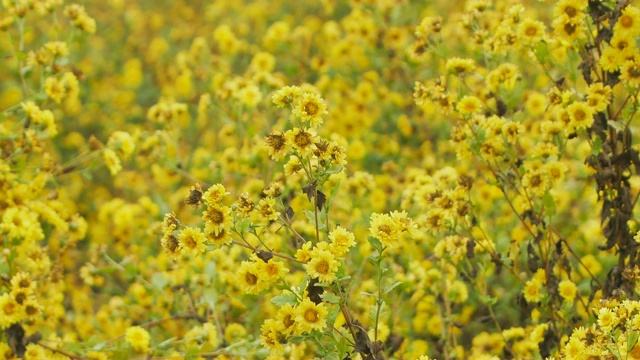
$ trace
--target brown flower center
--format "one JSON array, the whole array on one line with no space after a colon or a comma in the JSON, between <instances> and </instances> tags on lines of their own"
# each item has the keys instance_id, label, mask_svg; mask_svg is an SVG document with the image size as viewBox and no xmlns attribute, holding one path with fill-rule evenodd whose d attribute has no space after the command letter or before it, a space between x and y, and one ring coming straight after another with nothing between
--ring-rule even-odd
<instances>
[{"instance_id":1,"label":"brown flower center","mask_svg":"<svg viewBox=\"0 0 640 360\"><path fill-rule=\"evenodd\" d=\"M252 286L257 284L257 280L258 280L257 276L251 273L247 272L245 276L245 280L247 284L252 285Z\"/></svg>"}]
</instances>

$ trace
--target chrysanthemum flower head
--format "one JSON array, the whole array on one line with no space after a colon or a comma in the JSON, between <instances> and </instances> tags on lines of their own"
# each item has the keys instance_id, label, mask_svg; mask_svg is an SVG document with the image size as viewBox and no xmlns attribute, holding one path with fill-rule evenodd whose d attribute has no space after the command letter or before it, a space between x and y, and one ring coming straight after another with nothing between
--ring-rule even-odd
<instances>
[{"instance_id":1,"label":"chrysanthemum flower head","mask_svg":"<svg viewBox=\"0 0 640 360\"><path fill-rule=\"evenodd\" d=\"M306 297L296 308L296 315L295 320L300 332L310 332L314 330L322 331L326 325L326 317L328 312L324 303L316 304Z\"/></svg>"},{"instance_id":2,"label":"chrysanthemum flower head","mask_svg":"<svg viewBox=\"0 0 640 360\"><path fill-rule=\"evenodd\" d=\"M293 114L305 122L308 122L310 127L316 128L323 123L322 115L327 114L327 106L324 100L317 94L310 92L304 92L294 104Z\"/></svg>"},{"instance_id":3,"label":"chrysanthemum flower head","mask_svg":"<svg viewBox=\"0 0 640 360\"><path fill-rule=\"evenodd\" d=\"M150 336L149 332L145 329L139 326L132 326L127 329L125 333L125 341L136 351L140 353L145 353L149 351L150 341Z\"/></svg>"},{"instance_id":4,"label":"chrysanthemum flower head","mask_svg":"<svg viewBox=\"0 0 640 360\"><path fill-rule=\"evenodd\" d=\"M340 264L340 262L335 259L335 255L329 251L315 248L310 253L310 260L305 265L308 275L313 278L317 278L320 282L328 284L332 282L336 279L336 274Z\"/></svg>"},{"instance_id":5,"label":"chrysanthemum flower head","mask_svg":"<svg viewBox=\"0 0 640 360\"><path fill-rule=\"evenodd\" d=\"M184 254L198 255L203 253L206 249L206 245L204 243L205 237L202 231L199 228L187 227L182 230L178 236L178 240L180 251Z\"/></svg>"}]
</instances>

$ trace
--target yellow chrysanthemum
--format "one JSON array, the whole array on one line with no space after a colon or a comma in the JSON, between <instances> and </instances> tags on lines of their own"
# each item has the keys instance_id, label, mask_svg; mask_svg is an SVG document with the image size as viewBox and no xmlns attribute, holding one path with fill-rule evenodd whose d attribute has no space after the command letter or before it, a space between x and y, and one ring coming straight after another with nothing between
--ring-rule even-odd
<instances>
[{"instance_id":1,"label":"yellow chrysanthemum","mask_svg":"<svg viewBox=\"0 0 640 360\"><path fill-rule=\"evenodd\" d=\"M315 248L310 252L311 259L305 265L306 270L308 275L313 278L317 278L321 283L332 283L336 278L336 273L339 267L340 263L335 259L335 255L328 251Z\"/></svg>"},{"instance_id":2,"label":"yellow chrysanthemum","mask_svg":"<svg viewBox=\"0 0 640 360\"><path fill-rule=\"evenodd\" d=\"M184 254L198 255L203 253L207 249L204 243L205 237L202 231L198 228L187 227L182 230L178 236L178 242L180 247L180 251Z\"/></svg>"},{"instance_id":3,"label":"yellow chrysanthemum","mask_svg":"<svg viewBox=\"0 0 640 360\"><path fill-rule=\"evenodd\" d=\"M324 100L318 95L314 93L304 93L297 101L293 110L293 114L304 121L309 123L312 128L316 128L323 123L322 116L328 113L327 110L327 106Z\"/></svg>"},{"instance_id":4,"label":"yellow chrysanthemum","mask_svg":"<svg viewBox=\"0 0 640 360\"><path fill-rule=\"evenodd\" d=\"M149 351L150 341L150 336L149 332L145 329L139 326L134 326L128 328L125 333L125 341L136 351L140 353L145 353Z\"/></svg>"},{"instance_id":5,"label":"yellow chrysanthemum","mask_svg":"<svg viewBox=\"0 0 640 360\"><path fill-rule=\"evenodd\" d=\"M321 331L326 327L326 317L328 312L325 307L324 303L316 304L306 297L296 308L296 315L295 320L298 325L300 332L310 332L314 330Z\"/></svg>"}]
</instances>

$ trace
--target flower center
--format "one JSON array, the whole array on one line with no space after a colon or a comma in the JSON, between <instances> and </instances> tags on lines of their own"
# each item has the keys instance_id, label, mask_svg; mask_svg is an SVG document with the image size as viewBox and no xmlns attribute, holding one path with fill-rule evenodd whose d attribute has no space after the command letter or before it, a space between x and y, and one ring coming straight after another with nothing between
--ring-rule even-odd
<instances>
[{"instance_id":1,"label":"flower center","mask_svg":"<svg viewBox=\"0 0 640 360\"><path fill-rule=\"evenodd\" d=\"M305 310L304 317L307 322L314 323L318 321L318 314L315 310L311 309Z\"/></svg>"},{"instance_id":2,"label":"flower center","mask_svg":"<svg viewBox=\"0 0 640 360\"><path fill-rule=\"evenodd\" d=\"M316 269L316 271L321 274L327 274L329 271L329 265L327 261L326 260L322 260L317 264Z\"/></svg>"},{"instance_id":3,"label":"flower center","mask_svg":"<svg viewBox=\"0 0 640 360\"><path fill-rule=\"evenodd\" d=\"M245 276L245 280L247 284L252 285L252 286L257 284L257 280L258 280L257 276L251 273L247 272Z\"/></svg>"}]
</instances>

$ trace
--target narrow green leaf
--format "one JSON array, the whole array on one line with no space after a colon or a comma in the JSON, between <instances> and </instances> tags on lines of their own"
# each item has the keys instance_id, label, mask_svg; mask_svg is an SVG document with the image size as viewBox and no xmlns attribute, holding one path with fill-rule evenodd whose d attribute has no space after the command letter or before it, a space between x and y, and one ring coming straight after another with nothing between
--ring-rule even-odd
<instances>
[{"instance_id":1,"label":"narrow green leaf","mask_svg":"<svg viewBox=\"0 0 640 360\"><path fill-rule=\"evenodd\" d=\"M388 287L387 288L384 292L385 295L392 291L393 290L397 287L403 284L403 282L399 281L394 283Z\"/></svg>"}]
</instances>

